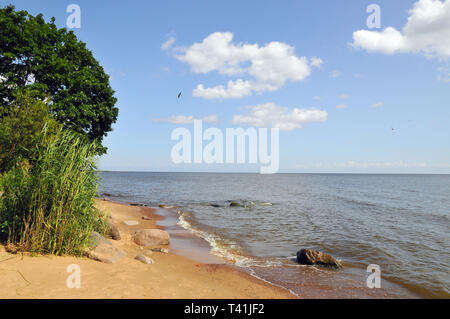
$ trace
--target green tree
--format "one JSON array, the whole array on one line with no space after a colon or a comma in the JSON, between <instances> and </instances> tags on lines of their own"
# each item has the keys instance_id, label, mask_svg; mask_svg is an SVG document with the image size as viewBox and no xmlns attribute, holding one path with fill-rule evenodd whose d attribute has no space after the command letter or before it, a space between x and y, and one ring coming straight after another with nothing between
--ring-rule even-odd
<instances>
[{"instance_id":1,"label":"green tree","mask_svg":"<svg viewBox=\"0 0 450 319\"><path fill-rule=\"evenodd\" d=\"M73 32L64 28L58 29L52 17L51 22L46 22L41 14L33 16L26 11L15 11L15 6L7 6L0 9L0 118L6 116L10 113L15 98L15 91L25 88L37 92L38 97L42 100L49 96L48 107L49 111L58 122L62 123L64 127L101 143L102 139L109 132L118 115L118 109L114 106L117 100L109 83L109 77L84 43L78 40ZM101 146L99 153L104 153L107 149Z\"/></svg>"},{"instance_id":2,"label":"green tree","mask_svg":"<svg viewBox=\"0 0 450 319\"><path fill-rule=\"evenodd\" d=\"M49 133L56 132L61 124L57 123L49 113L45 103L33 97L33 92L29 91L21 92L20 91L15 93L15 97L9 108L8 116L4 116L0 118L0 173L10 170L18 164L23 164L25 162L32 164L37 155L36 147L40 135L45 126Z\"/></svg>"}]
</instances>

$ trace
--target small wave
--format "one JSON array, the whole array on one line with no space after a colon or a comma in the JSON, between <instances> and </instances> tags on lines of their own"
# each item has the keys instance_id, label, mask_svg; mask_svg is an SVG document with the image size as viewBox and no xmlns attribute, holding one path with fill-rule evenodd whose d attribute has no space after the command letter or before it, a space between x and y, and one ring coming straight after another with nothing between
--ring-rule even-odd
<instances>
[{"instance_id":1,"label":"small wave","mask_svg":"<svg viewBox=\"0 0 450 319\"><path fill-rule=\"evenodd\" d=\"M264 267L273 267L282 266L286 263L287 259L283 257L279 258L261 258L250 256L244 254L241 247L236 243L234 242L207 231L201 230L193 226L189 219L192 213L183 211L178 211L179 218L178 221L178 225L204 239L208 242L211 248L211 253L228 261L240 267L249 267L253 266Z\"/></svg>"}]
</instances>

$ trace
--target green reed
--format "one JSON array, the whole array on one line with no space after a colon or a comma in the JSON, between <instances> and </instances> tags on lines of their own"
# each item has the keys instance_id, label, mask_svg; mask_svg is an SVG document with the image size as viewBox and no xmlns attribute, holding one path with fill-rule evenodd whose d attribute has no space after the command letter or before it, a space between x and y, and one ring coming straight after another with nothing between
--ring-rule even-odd
<instances>
[{"instance_id":1,"label":"green reed","mask_svg":"<svg viewBox=\"0 0 450 319\"><path fill-rule=\"evenodd\" d=\"M97 192L98 178L96 170L96 143L86 143L83 138L69 131L60 129L55 133L51 133L44 129L38 142L34 158L23 162L13 169L0 176L0 239L15 245L20 251L29 251L33 253L62 255L66 254L81 255L89 242L90 233L94 230L104 233L105 229L105 223L94 206Z\"/></svg>"}]
</instances>

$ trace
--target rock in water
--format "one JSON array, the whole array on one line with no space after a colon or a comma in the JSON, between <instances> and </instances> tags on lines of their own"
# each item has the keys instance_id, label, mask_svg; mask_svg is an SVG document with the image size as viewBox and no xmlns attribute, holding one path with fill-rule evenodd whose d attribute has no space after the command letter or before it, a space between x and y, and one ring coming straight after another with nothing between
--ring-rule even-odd
<instances>
[{"instance_id":1,"label":"rock in water","mask_svg":"<svg viewBox=\"0 0 450 319\"><path fill-rule=\"evenodd\" d=\"M243 205L239 203L235 202L231 202L230 205L230 207L242 207Z\"/></svg>"},{"instance_id":2,"label":"rock in water","mask_svg":"<svg viewBox=\"0 0 450 319\"><path fill-rule=\"evenodd\" d=\"M297 252L297 257L296 261L300 264L309 265L318 265L326 267L335 268L341 268L341 263L331 256L322 252L309 249L303 249Z\"/></svg>"},{"instance_id":3,"label":"rock in water","mask_svg":"<svg viewBox=\"0 0 450 319\"><path fill-rule=\"evenodd\" d=\"M141 246L151 246L164 245L168 245L170 241L170 237L168 233L165 231L158 229L146 229L142 230L136 231L133 237L135 243Z\"/></svg>"},{"instance_id":4,"label":"rock in water","mask_svg":"<svg viewBox=\"0 0 450 319\"><path fill-rule=\"evenodd\" d=\"M140 261L146 264L152 264L155 262L152 259L142 254L135 256L135 259Z\"/></svg>"},{"instance_id":5,"label":"rock in water","mask_svg":"<svg viewBox=\"0 0 450 319\"><path fill-rule=\"evenodd\" d=\"M126 256L126 253L122 250L118 248L113 246L111 242L96 232L91 233L91 249L87 253L88 257L95 260L111 264Z\"/></svg>"}]
</instances>

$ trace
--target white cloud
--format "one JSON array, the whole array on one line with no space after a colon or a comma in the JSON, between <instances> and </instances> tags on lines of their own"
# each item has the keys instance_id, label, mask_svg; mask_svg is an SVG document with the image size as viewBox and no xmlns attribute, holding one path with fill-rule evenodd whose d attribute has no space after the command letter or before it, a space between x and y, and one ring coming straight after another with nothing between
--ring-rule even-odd
<instances>
[{"instance_id":1,"label":"white cloud","mask_svg":"<svg viewBox=\"0 0 450 319\"><path fill-rule=\"evenodd\" d=\"M229 81L226 89L223 85L221 85L211 88L206 88L201 84L196 87L193 91L193 97L201 97L207 99L212 99L221 98L225 99L230 98L239 98L251 95L252 93L251 85L249 81L244 81L240 79L236 81Z\"/></svg>"},{"instance_id":2,"label":"white cloud","mask_svg":"<svg viewBox=\"0 0 450 319\"><path fill-rule=\"evenodd\" d=\"M336 108L338 109L342 109L347 108L347 105L345 104L339 104L341 105L337 105Z\"/></svg>"},{"instance_id":3,"label":"white cloud","mask_svg":"<svg viewBox=\"0 0 450 319\"><path fill-rule=\"evenodd\" d=\"M348 99L349 96L346 94L342 94L338 97L341 99Z\"/></svg>"},{"instance_id":4,"label":"white cloud","mask_svg":"<svg viewBox=\"0 0 450 319\"><path fill-rule=\"evenodd\" d=\"M316 57L309 59L305 57L296 57L293 46L280 42L271 42L263 46L257 44L239 43L233 43L233 34L229 32L216 32L211 34L200 43L195 43L185 49L180 49L181 53L176 55L176 58L189 64L192 72L203 74L215 71L224 76L234 76L239 78L229 81L227 87L220 85L210 88L206 88L201 83L193 92L194 96L210 99L219 98L240 98L250 95L254 92L274 91L279 89L288 81L296 82L306 79L311 73L311 68L322 66L323 60ZM242 79L243 75L250 79Z\"/></svg>"},{"instance_id":5,"label":"white cloud","mask_svg":"<svg viewBox=\"0 0 450 319\"><path fill-rule=\"evenodd\" d=\"M266 103L258 105L246 107L250 110L248 113L240 115L234 115L232 120L233 124L238 124L257 127L271 127L278 128L283 131L293 131L291 130L302 128L304 123L319 122L327 121L328 113L325 111L314 109L303 109L295 108L291 110L286 107L279 106L273 103Z\"/></svg>"},{"instance_id":6,"label":"white cloud","mask_svg":"<svg viewBox=\"0 0 450 319\"><path fill-rule=\"evenodd\" d=\"M171 46L172 48L173 44L177 41L176 40L173 36L171 37L161 45L161 49L165 51L166 50L168 50Z\"/></svg>"},{"instance_id":7,"label":"white cloud","mask_svg":"<svg viewBox=\"0 0 450 319\"><path fill-rule=\"evenodd\" d=\"M374 104L371 105L372 108L376 108L384 106L384 103L380 101L381 102L378 102Z\"/></svg>"},{"instance_id":8,"label":"white cloud","mask_svg":"<svg viewBox=\"0 0 450 319\"><path fill-rule=\"evenodd\" d=\"M330 74L330 77L333 78L338 78L341 74L341 72L337 70L333 70Z\"/></svg>"},{"instance_id":9,"label":"white cloud","mask_svg":"<svg viewBox=\"0 0 450 319\"><path fill-rule=\"evenodd\" d=\"M219 117L216 115L209 115L202 118L197 118L191 115L187 116L183 115L176 115L170 117L166 119L153 119L153 122L161 123L182 124L189 124L194 123L194 120L201 120L207 123L215 123L219 122Z\"/></svg>"},{"instance_id":10,"label":"white cloud","mask_svg":"<svg viewBox=\"0 0 450 319\"><path fill-rule=\"evenodd\" d=\"M418 0L409 12L408 20L402 30L400 31L392 27L388 27L380 32L378 31L359 30L353 33L353 41L352 46L364 49L370 52L377 52L386 54L405 53L422 53L429 57L433 57L446 58L450 57L450 0Z\"/></svg>"},{"instance_id":11,"label":"white cloud","mask_svg":"<svg viewBox=\"0 0 450 319\"><path fill-rule=\"evenodd\" d=\"M312 57L311 60L310 66L313 67L319 67L323 64L323 60L319 58L315 57Z\"/></svg>"},{"instance_id":12,"label":"white cloud","mask_svg":"<svg viewBox=\"0 0 450 319\"><path fill-rule=\"evenodd\" d=\"M321 97L319 96L314 96L313 99L316 100L321 100Z\"/></svg>"}]
</instances>

